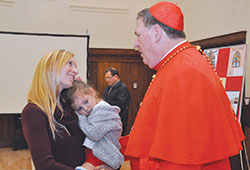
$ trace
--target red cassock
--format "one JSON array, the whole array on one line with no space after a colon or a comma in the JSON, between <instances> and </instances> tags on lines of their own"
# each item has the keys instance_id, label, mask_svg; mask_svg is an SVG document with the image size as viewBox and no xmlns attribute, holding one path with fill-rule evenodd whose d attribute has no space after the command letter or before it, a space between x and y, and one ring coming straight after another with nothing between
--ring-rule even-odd
<instances>
[{"instance_id":1,"label":"red cassock","mask_svg":"<svg viewBox=\"0 0 250 170\"><path fill-rule=\"evenodd\" d=\"M157 71L155 79L150 84L143 100L132 129L126 150L125 155L136 158L151 158L181 164L203 164L224 159L237 154L242 150L241 141L245 138L240 125L231 107L230 102L220 81L218 76L214 71L212 67L195 47L190 47L190 42L185 42L176 48L161 61L154 69ZM172 59L168 62L166 62L168 58ZM182 48L187 46L191 48Z\"/></svg>"}]
</instances>

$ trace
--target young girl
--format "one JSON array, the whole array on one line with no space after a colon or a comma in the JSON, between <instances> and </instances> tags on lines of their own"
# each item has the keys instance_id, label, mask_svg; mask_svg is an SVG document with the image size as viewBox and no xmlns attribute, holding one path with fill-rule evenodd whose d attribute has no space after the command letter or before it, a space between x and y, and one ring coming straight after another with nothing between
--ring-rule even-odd
<instances>
[{"instance_id":1,"label":"young girl","mask_svg":"<svg viewBox=\"0 0 250 170\"><path fill-rule=\"evenodd\" d=\"M124 161L123 155L119 152L121 147L119 141L121 135L122 129L122 124L119 116L120 108L116 106L111 106L106 102L97 97L97 92L81 80L75 80L72 87L68 89L63 90L61 94L61 100L71 105L77 114L78 112L79 121L79 125L81 129L87 136L83 144L86 148L86 161L81 167L77 167L76 169L89 170L93 170L95 166L97 166L105 163L114 169L118 169Z\"/></svg>"}]
</instances>

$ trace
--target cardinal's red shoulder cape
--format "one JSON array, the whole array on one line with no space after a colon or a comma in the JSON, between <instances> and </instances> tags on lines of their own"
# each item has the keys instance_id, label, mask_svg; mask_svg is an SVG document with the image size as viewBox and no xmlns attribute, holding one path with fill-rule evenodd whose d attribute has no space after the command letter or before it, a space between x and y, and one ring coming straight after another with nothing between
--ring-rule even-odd
<instances>
[{"instance_id":1,"label":"cardinal's red shoulder cape","mask_svg":"<svg viewBox=\"0 0 250 170\"><path fill-rule=\"evenodd\" d=\"M198 164L210 162L226 158L238 154L242 148L241 141L245 138L237 119L230 106L230 102L220 81L219 78L211 67L201 54L193 47L182 50L179 54L177 51L186 46L190 46L190 42L185 42L176 48L161 61L155 68L157 72L156 77L153 82L149 86L139 110L130 135L125 155L138 158L156 158L182 164ZM163 67L159 70L162 64L176 52L178 53Z\"/></svg>"}]
</instances>

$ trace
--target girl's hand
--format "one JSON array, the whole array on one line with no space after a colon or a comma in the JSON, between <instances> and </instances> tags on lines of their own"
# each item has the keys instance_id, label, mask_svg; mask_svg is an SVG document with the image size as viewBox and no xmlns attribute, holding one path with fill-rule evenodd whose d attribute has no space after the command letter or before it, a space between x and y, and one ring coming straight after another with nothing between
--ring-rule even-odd
<instances>
[{"instance_id":1,"label":"girl's hand","mask_svg":"<svg viewBox=\"0 0 250 170\"><path fill-rule=\"evenodd\" d=\"M82 81L82 79L79 75L75 80L79 80Z\"/></svg>"},{"instance_id":2,"label":"girl's hand","mask_svg":"<svg viewBox=\"0 0 250 170\"><path fill-rule=\"evenodd\" d=\"M98 166L93 169L97 170L114 170L114 169L104 164L99 166Z\"/></svg>"}]
</instances>

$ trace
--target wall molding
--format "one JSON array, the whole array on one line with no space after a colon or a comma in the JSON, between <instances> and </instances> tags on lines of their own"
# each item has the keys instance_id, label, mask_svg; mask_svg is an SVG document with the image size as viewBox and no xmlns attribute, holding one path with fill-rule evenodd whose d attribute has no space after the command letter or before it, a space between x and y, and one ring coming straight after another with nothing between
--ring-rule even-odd
<instances>
[{"instance_id":1,"label":"wall molding","mask_svg":"<svg viewBox=\"0 0 250 170\"><path fill-rule=\"evenodd\" d=\"M15 4L15 0L0 0L0 6L13 6Z\"/></svg>"},{"instance_id":2,"label":"wall molding","mask_svg":"<svg viewBox=\"0 0 250 170\"><path fill-rule=\"evenodd\" d=\"M202 49L212 48L216 48L226 46L236 45L241 44L245 44L246 42L246 37L247 31L240 31L238 32L232 33L219 36L208 38L191 42L191 44L195 45L199 45L203 48Z\"/></svg>"},{"instance_id":3,"label":"wall molding","mask_svg":"<svg viewBox=\"0 0 250 170\"><path fill-rule=\"evenodd\" d=\"M84 11L91 12L108 13L113 13L124 14L128 14L129 10L127 7L116 7L100 6L92 6L88 5L78 4L70 3L72 4L69 4L70 9L74 11Z\"/></svg>"}]
</instances>

